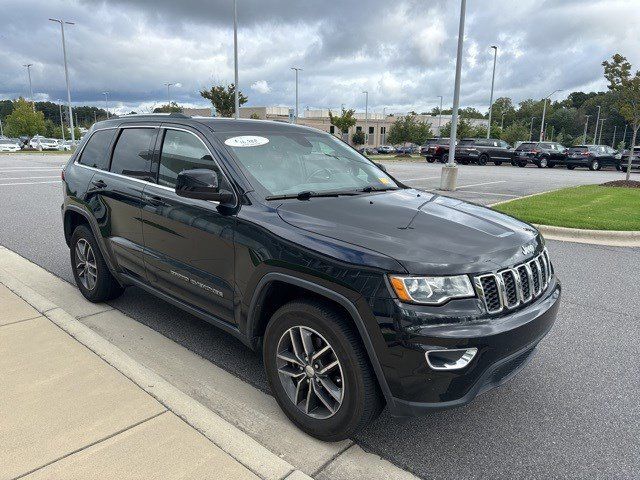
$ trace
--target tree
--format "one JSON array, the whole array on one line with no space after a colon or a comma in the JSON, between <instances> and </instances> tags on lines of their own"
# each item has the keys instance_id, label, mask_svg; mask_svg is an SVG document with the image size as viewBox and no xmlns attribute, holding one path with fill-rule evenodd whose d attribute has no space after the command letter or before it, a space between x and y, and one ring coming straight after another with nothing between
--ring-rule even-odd
<instances>
[{"instance_id":1,"label":"tree","mask_svg":"<svg viewBox=\"0 0 640 480\"><path fill-rule=\"evenodd\" d=\"M362 130L358 130L353 134L352 138L352 142L356 145L363 145L365 142L365 136L363 131Z\"/></svg>"},{"instance_id":2,"label":"tree","mask_svg":"<svg viewBox=\"0 0 640 480\"><path fill-rule=\"evenodd\" d=\"M171 102L170 104L166 104L159 107L154 108L153 113L181 113L183 112L183 108L179 106L176 102Z\"/></svg>"},{"instance_id":3,"label":"tree","mask_svg":"<svg viewBox=\"0 0 640 480\"><path fill-rule=\"evenodd\" d=\"M457 139L468 138L479 138L486 137L486 127L482 126L474 126L468 121L464 118L458 116ZM447 122L441 129L441 137L449 137L451 133L451 122Z\"/></svg>"},{"instance_id":4,"label":"tree","mask_svg":"<svg viewBox=\"0 0 640 480\"><path fill-rule=\"evenodd\" d=\"M334 116L329 109L329 116L331 124L339 128L342 133L344 134L348 133L349 128L353 127L356 123L356 120L354 116L356 110L352 109L347 110L343 108L340 116Z\"/></svg>"},{"instance_id":5,"label":"tree","mask_svg":"<svg viewBox=\"0 0 640 480\"><path fill-rule=\"evenodd\" d=\"M211 101L218 115L224 117L229 117L233 116L235 109L235 104L234 100L235 92L235 84L230 84L226 87L222 85L212 86L210 90L206 90L200 91L201 96ZM239 106L241 106L247 102L248 98L239 91Z\"/></svg>"},{"instance_id":6,"label":"tree","mask_svg":"<svg viewBox=\"0 0 640 480\"><path fill-rule=\"evenodd\" d=\"M407 115L396 120L389 130L388 139L389 143L394 144L398 144L406 142L414 143L420 145L424 144L433 134L429 124L425 122L418 122L415 115Z\"/></svg>"},{"instance_id":7,"label":"tree","mask_svg":"<svg viewBox=\"0 0 640 480\"><path fill-rule=\"evenodd\" d=\"M519 141L529 140L529 128L526 124L519 122L515 122L505 128L501 135L501 139L512 145Z\"/></svg>"},{"instance_id":8,"label":"tree","mask_svg":"<svg viewBox=\"0 0 640 480\"><path fill-rule=\"evenodd\" d=\"M630 125L633 133L628 162L628 167L626 173L626 180L629 181L633 154L636 143L638 129L640 128L640 71L636 71L634 75L631 74L631 65L624 56L615 53L610 61L604 61L602 64L604 68L604 76L609 83L608 89L616 94L617 105L620 113Z\"/></svg>"},{"instance_id":9,"label":"tree","mask_svg":"<svg viewBox=\"0 0 640 480\"><path fill-rule=\"evenodd\" d=\"M43 112L34 111L31 103L21 97L14 102L12 113L7 116L5 120L5 134L10 137L18 137L24 135L33 136L39 133L45 133L45 122Z\"/></svg>"}]
</instances>

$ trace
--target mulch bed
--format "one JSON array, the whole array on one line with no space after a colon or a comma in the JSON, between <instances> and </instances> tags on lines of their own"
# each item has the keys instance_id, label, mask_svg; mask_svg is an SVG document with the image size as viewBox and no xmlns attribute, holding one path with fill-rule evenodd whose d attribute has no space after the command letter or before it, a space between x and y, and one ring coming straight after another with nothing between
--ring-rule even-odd
<instances>
[{"instance_id":1,"label":"mulch bed","mask_svg":"<svg viewBox=\"0 0 640 480\"><path fill-rule=\"evenodd\" d=\"M640 181L632 180L627 181L625 180L618 180L616 181L612 181L601 184L601 186L610 187L636 188L640 188Z\"/></svg>"}]
</instances>

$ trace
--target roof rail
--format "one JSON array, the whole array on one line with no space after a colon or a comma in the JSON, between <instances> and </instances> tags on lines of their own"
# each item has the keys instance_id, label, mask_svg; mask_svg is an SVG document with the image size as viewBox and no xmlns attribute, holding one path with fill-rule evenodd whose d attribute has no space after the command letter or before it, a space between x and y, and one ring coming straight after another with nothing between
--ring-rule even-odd
<instances>
[{"instance_id":1,"label":"roof rail","mask_svg":"<svg viewBox=\"0 0 640 480\"><path fill-rule=\"evenodd\" d=\"M183 114L184 113L174 112L169 113L163 112L157 112L153 113L133 113L121 115L120 117L144 116L165 116L181 118L191 118L193 117Z\"/></svg>"}]
</instances>

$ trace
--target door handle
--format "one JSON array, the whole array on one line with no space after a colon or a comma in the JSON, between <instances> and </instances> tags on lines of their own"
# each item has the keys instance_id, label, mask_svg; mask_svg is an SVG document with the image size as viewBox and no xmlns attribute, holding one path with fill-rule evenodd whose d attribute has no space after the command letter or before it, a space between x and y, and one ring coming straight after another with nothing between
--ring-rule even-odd
<instances>
[{"instance_id":1,"label":"door handle","mask_svg":"<svg viewBox=\"0 0 640 480\"><path fill-rule=\"evenodd\" d=\"M107 187L107 184L101 179L90 182L98 189L103 189Z\"/></svg>"},{"instance_id":2,"label":"door handle","mask_svg":"<svg viewBox=\"0 0 640 480\"><path fill-rule=\"evenodd\" d=\"M147 204L155 206L167 206L167 204L160 196L150 195L146 195L142 198Z\"/></svg>"}]
</instances>

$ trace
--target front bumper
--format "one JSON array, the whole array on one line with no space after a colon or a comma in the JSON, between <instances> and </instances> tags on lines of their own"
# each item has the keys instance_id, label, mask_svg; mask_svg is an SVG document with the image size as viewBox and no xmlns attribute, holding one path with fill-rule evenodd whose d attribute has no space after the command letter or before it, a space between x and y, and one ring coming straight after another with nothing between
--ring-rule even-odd
<instances>
[{"instance_id":1,"label":"front bumper","mask_svg":"<svg viewBox=\"0 0 640 480\"><path fill-rule=\"evenodd\" d=\"M523 308L505 315L464 322L408 327L404 329L405 339L402 354L397 348L393 349L404 358L385 372L393 397L388 408L393 416L413 416L427 413L432 410L461 406L470 402L478 395L507 381L520 371L532 357L537 345L549 331L555 321L560 299L561 286L554 277L542 297ZM465 369L449 371L437 371L430 368L425 359L425 351L437 349L459 349L478 348L477 354ZM415 323L414 313L407 312L406 324Z\"/></svg>"}]
</instances>

